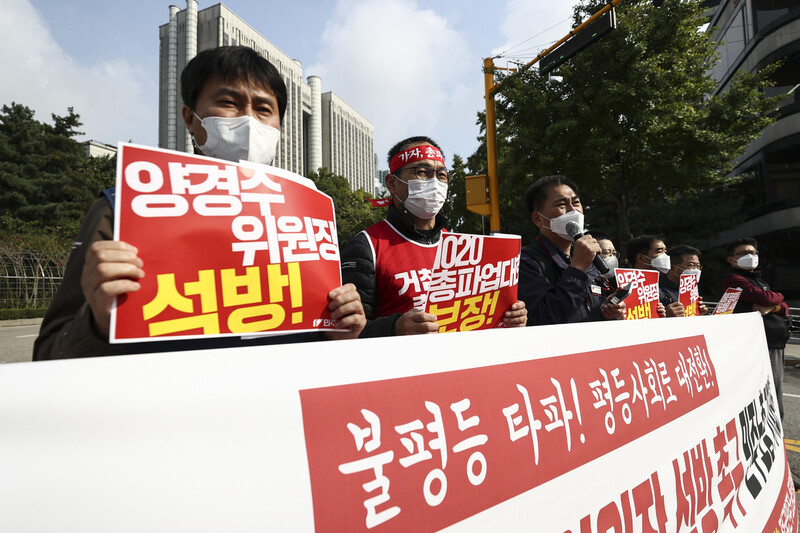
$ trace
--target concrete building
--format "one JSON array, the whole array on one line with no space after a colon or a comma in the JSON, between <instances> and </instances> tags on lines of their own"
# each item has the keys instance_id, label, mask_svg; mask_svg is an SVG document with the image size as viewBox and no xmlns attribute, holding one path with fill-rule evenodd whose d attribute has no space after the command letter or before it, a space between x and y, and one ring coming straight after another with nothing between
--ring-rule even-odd
<instances>
[{"instance_id":1,"label":"concrete building","mask_svg":"<svg viewBox=\"0 0 800 533\"><path fill-rule=\"evenodd\" d=\"M770 95L785 95L779 106L776 123L765 129L761 137L748 146L745 153L738 159L734 175L745 177L740 187L746 198L746 222L708 243L709 247L722 246L739 237L752 236L759 240L760 261L765 279L796 306L800 300L800 86L800 3L796 0L710 0L705 3L709 10L711 33L710 38L721 43L717 48L721 59L711 74L718 83L717 92L725 91L737 70L754 73L778 61L784 62L773 78L776 84L766 92Z\"/></svg>"},{"instance_id":2,"label":"concrete building","mask_svg":"<svg viewBox=\"0 0 800 533\"><path fill-rule=\"evenodd\" d=\"M81 143L88 157L112 157L116 155L117 151L117 146L110 145L93 140L88 140Z\"/></svg>"},{"instance_id":3,"label":"concrete building","mask_svg":"<svg viewBox=\"0 0 800 533\"><path fill-rule=\"evenodd\" d=\"M375 164L375 155L373 143L374 133L373 125L335 94L331 92L321 94L322 122L321 120L323 138L331 139L329 143L322 142L322 164L334 173L348 177L353 190L359 189L372 193L374 188Z\"/></svg>"},{"instance_id":4,"label":"concrete building","mask_svg":"<svg viewBox=\"0 0 800 533\"><path fill-rule=\"evenodd\" d=\"M374 175L373 146L374 131L370 122L334 94L321 92L322 80L316 76L310 76L308 82L304 81L302 63L282 51L223 4L218 4L198 11L197 0L187 0L185 9L169 5L169 21L159 28L160 47L159 78L159 147L188 152L192 150L191 138L186 131L181 114L183 104L180 94L180 73L188 61L199 51L221 46L238 45L251 47L268 60L279 70L287 87L287 107L281 127L281 137L274 165L305 176L323 166L347 178L353 189L363 188L364 174ZM325 100L332 103L335 129L326 132L323 126L326 114L330 116L332 111L323 109ZM341 133L343 137L332 136L330 132ZM364 150L369 150L369 158L364 158ZM368 161L369 165L361 167L361 161ZM333 154L326 161L324 153Z\"/></svg>"}]
</instances>

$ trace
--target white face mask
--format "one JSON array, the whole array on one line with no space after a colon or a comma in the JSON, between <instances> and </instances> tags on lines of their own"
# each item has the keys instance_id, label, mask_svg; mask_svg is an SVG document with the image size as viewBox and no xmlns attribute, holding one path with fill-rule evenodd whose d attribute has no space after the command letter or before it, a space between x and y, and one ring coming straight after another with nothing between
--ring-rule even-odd
<instances>
[{"instance_id":1,"label":"white face mask","mask_svg":"<svg viewBox=\"0 0 800 533\"><path fill-rule=\"evenodd\" d=\"M747 270L754 269L759 265L759 259L758 255L753 254L749 254L739 257L735 263L741 268Z\"/></svg>"},{"instance_id":2,"label":"white face mask","mask_svg":"<svg viewBox=\"0 0 800 533\"><path fill-rule=\"evenodd\" d=\"M539 213L542 217L547 219L550 224L549 228L552 232L561 237L568 240L572 240L572 238L566 230L566 226L568 222L575 222L579 227L582 232L584 228L584 214L576 210L573 210L559 216L551 219Z\"/></svg>"},{"instance_id":3,"label":"white face mask","mask_svg":"<svg viewBox=\"0 0 800 533\"><path fill-rule=\"evenodd\" d=\"M664 253L650 260L650 265L657 270L663 274L665 274L670 270L671 266L671 261L669 255Z\"/></svg>"},{"instance_id":4,"label":"white face mask","mask_svg":"<svg viewBox=\"0 0 800 533\"><path fill-rule=\"evenodd\" d=\"M612 256L608 258L604 258L605 262L609 268L609 271L604 274L599 275L605 278L613 278L615 275L615 269L619 266L617 256Z\"/></svg>"},{"instance_id":5,"label":"white face mask","mask_svg":"<svg viewBox=\"0 0 800 533\"><path fill-rule=\"evenodd\" d=\"M275 156L280 135L280 130L262 123L249 115L231 118L211 116L202 119L195 114L200 121L207 134L206 144L198 147L204 155L235 162L242 160L264 164L271 164Z\"/></svg>"},{"instance_id":6,"label":"white face mask","mask_svg":"<svg viewBox=\"0 0 800 533\"><path fill-rule=\"evenodd\" d=\"M410 213L419 218L425 220L429 220L435 217L441 209L445 202L448 188L448 184L437 179L417 180L410 180L406 182L395 176L396 179L406 184L408 188L408 197L403 203L405 207Z\"/></svg>"}]
</instances>

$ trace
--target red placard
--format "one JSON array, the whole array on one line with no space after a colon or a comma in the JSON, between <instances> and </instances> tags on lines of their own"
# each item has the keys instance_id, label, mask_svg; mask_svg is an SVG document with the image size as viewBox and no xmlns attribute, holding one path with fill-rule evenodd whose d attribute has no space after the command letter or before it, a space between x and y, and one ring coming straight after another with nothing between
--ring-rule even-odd
<instances>
[{"instance_id":1,"label":"red placard","mask_svg":"<svg viewBox=\"0 0 800 533\"><path fill-rule=\"evenodd\" d=\"M684 306L685 312L685 316L698 316L698 301L699 297L698 278L696 274L683 274L680 276L679 301Z\"/></svg>"},{"instance_id":2,"label":"red placard","mask_svg":"<svg viewBox=\"0 0 800 533\"><path fill-rule=\"evenodd\" d=\"M365 196L365 200L369 202L373 207L388 207L392 202L392 197L386 198L375 199Z\"/></svg>"},{"instance_id":3,"label":"red placard","mask_svg":"<svg viewBox=\"0 0 800 533\"><path fill-rule=\"evenodd\" d=\"M659 277L658 271L648 270L617 268L615 274L617 285L623 287L632 282L631 294L625 301L627 309L626 320L634 319L659 318L657 310L659 295L658 281Z\"/></svg>"},{"instance_id":4,"label":"red placard","mask_svg":"<svg viewBox=\"0 0 800 533\"><path fill-rule=\"evenodd\" d=\"M432 272L427 298L426 312L436 315L440 326L439 332L466 331L503 326L503 314L517 301L517 290L521 243L521 237L516 235L504 235L486 236L443 232Z\"/></svg>"},{"instance_id":5,"label":"red placard","mask_svg":"<svg viewBox=\"0 0 800 533\"><path fill-rule=\"evenodd\" d=\"M732 314L742 292L742 288L728 288L721 298L714 310L713 314Z\"/></svg>"},{"instance_id":6,"label":"red placard","mask_svg":"<svg viewBox=\"0 0 800 533\"><path fill-rule=\"evenodd\" d=\"M719 396L717 373L709 356L704 335L494 366L300 391L316 531L436 531L527 491L591 461L677 419Z\"/></svg>"},{"instance_id":7,"label":"red placard","mask_svg":"<svg viewBox=\"0 0 800 533\"><path fill-rule=\"evenodd\" d=\"M121 143L119 147L115 215L115 238L136 246L146 274L141 281L141 289L119 298L112 313L111 342L137 342L164 338L191 338L204 335L225 336L334 328L327 305L327 293L341 284L338 243L332 199L315 189L310 181L281 169L243 162L239 164L206 157Z\"/></svg>"}]
</instances>

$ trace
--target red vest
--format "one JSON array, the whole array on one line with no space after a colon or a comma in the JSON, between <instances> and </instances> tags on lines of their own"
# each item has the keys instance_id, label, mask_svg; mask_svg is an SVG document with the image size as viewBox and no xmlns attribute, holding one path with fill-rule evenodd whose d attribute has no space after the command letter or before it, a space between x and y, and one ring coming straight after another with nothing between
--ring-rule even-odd
<instances>
[{"instance_id":1,"label":"red vest","mask_svg":"<svg viewBox=\"0 0 800 533\"><path fill-rule=\"evenodd\" d=\"M404 236L388 222L384 220L364 230L372 249L376 275L376 317L387 316L396 313L404 313L414 308L424 310L433 267L438 247L438 242L433 244L422 244L411 240Z\"/></svg>"}]
</instances>

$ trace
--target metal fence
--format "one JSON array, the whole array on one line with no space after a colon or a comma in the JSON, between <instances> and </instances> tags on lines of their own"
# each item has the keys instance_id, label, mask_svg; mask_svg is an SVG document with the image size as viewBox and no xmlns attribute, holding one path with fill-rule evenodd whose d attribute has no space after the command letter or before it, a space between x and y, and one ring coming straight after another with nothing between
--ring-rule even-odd
<instances>
[{"instance_id":1,"label":"metal fence","mask_svg":"<svg viewBox=\"0 0 800 533\"><path fill-rule=\"evenodd\" d=\"M0 308L10 309L43 308L49 305L62 280L66 261L65 257L27 251L12 250L0 248Z\"/></svg>"},{"instance_id":2,"label":"metal fence","mask_svg":"<svg viewBox=\"0 0 800 533\"><path fill-rule=\"evenodd\" d=\"M800 308L790 307L789 312L785 318L791 337L794 339L800 340ZM719 302L714 302L704 301L710 313L712 314L718 303Z\"/></svg>"}]
</instances>

